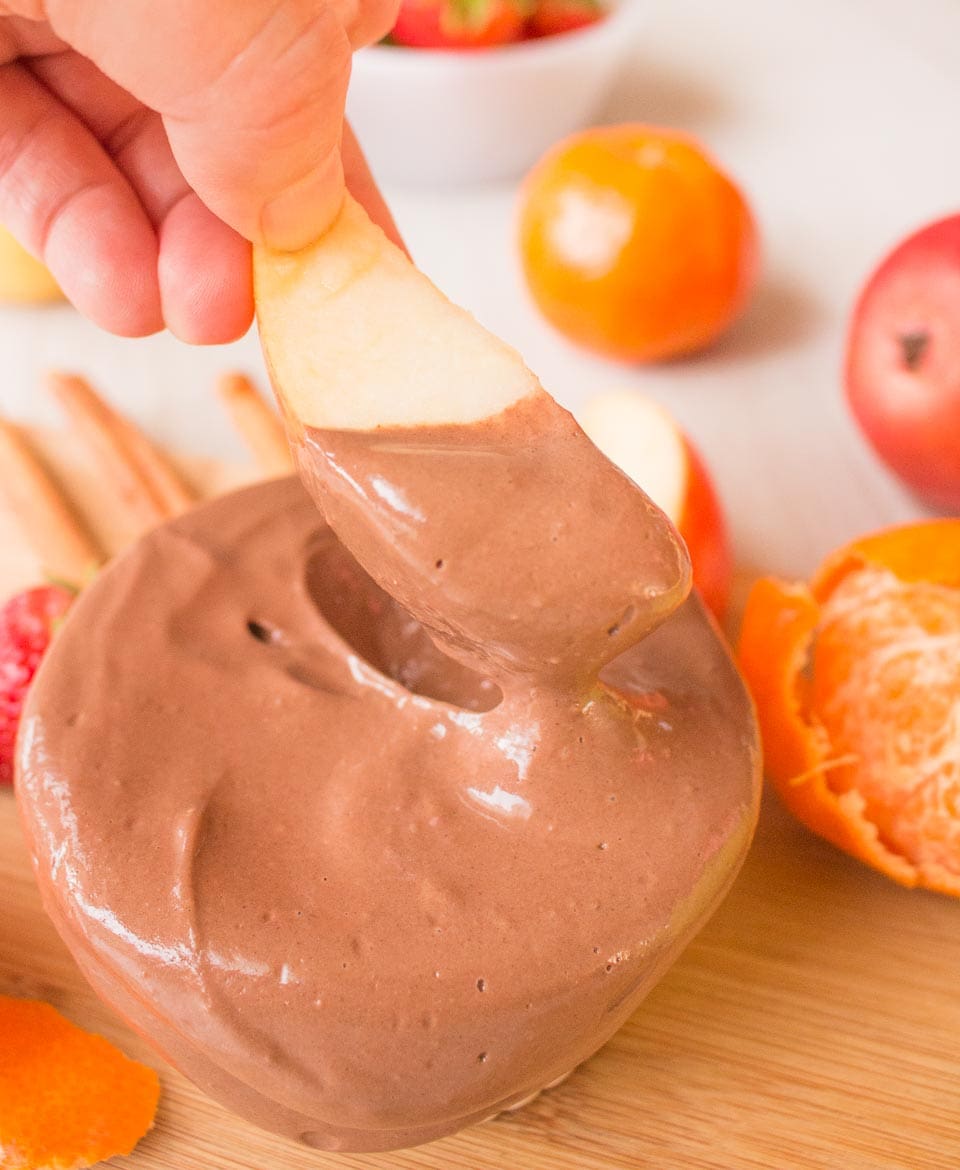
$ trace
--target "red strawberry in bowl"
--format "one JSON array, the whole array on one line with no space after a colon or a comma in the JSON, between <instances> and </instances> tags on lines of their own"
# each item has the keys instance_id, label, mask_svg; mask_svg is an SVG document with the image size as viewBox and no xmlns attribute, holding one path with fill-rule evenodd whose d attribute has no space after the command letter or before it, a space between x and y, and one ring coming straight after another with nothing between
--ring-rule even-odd
<instances>
[{"instance_id":1,"label":"red strawberry in bowl","mask_svg":"<svg viewBox=\"0 0 960 1170\"><path fill-rule=\"evenodd\" d=\"M73 591L58 585L48 585L31 589L16 595L0 607L0 784L12 784L15 743L24 699L28 688L59 623L67 612L74 598Z\"/></svg>"},{"instance_id":2,"label":"red strawberry in bowl","mask_svg":"<svg viewBox=\"0 0 960 1170\"><path fill-rule=\"evenodd\" d=\"M397 19L391 34L392 42L410 47L463 50L485 48L517 41L523 36L529 5L523 0L402 0Z\"/></svg>"},{"instance_id":3,"label":"red strawberry in bowl","mask_svg":"<svg viewBox=\"0 0 960 1170\"><path fill-rule=\"evenodd\" d=\"M595 23L605 16L605 9L599 0L536 0L533 10L528 19L526 29L527 37L538 38L552 36L576 30Z\"/></svg>"}]
</instances>

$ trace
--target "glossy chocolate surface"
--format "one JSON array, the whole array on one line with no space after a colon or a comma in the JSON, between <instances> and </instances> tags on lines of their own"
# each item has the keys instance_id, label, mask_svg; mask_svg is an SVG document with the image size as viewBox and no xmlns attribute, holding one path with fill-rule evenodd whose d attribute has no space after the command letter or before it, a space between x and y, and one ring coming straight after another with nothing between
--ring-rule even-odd
<instances>
[{"instance_id":1,"label":"glossy chocolate surface","mask_svg":"<svg viewBox=\"0 0 960 1170\"><path fill-rule=\"evenodd\" d=\"M536 444L498 475L481 508L476 455L453 433L414 436L433 452L410 467L411 435L389 435L390 450L357 436L310 435L313 486L349 552L296 480L277 481L222 498L148 535L84 593L46 660L30 696L21 739L19 797L46 906L95 988L212 1096L259 1124L324 1149L378 1150L430 1140L516 1104L584 1061L621 1025L723 896L749 843L758 800L758 763L751 707L725 649L695 598L681 604L687 568L670 529L622 476L614 480L560 423L557 462L538 472ZM431 520L403 537L404 507L366 508L320 484L334 463L364 489L405 490L405 504ZM548 496L564 466L571 484L605 476L550 513ZM469 539L453 523L465 499L474 498ZM539 584L517 549L553 569ZM494 427L481 443L494 448L504 437Z\"/></svg>"}]
</instances>

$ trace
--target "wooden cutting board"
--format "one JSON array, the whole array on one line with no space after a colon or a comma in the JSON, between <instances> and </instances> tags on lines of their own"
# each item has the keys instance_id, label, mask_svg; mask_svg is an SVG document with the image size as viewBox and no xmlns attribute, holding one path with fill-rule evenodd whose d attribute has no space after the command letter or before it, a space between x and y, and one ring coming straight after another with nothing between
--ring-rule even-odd
<instances>
[{"instance_id":1,"label":"wooden cutting board","mask_svg":"<svg viewBox=\"0 0 960 1170\"><path fill-rule=\"evenodd\" d=\"M0 992L44 998L80 1024L103 1034L160 1070L164 1090L156 1126L133 1155L110 1164L134 1170L333 1170L360 1167L381 1170L642 1170L953 1170L960 1165L960 904L945 897L900 889L813 837L788 817L770 795L765 803L754 847L732 892L715 917L625 1028L569 1080L520 1111L419 1149L381 1155L333 1155L305 1150L236 1119L167 1067L92 994L42 911L20 832L13 795L0 791ZM91 469L64 440L45 440L51 459L102 523L109 509ZM37 568L0 504L0 596L36 579ZM191 465L186 470L208 491L240 480L244 475L212 465Z\"/></svg>"}]
</instances>

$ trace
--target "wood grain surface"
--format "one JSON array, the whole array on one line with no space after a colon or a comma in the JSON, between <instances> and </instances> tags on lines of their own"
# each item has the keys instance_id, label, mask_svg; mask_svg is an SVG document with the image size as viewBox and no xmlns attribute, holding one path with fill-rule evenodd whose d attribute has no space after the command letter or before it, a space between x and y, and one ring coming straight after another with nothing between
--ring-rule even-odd
<instances>
[{"instance_id":1,"label":"wood grain surface","mask_svg":"<svg viewBox=\"0 0 960 1170\"><path fill-rule=\"evenodd\" d=\"M659 1170L952 1170L960 1160L960 905L944 897L900 889L817 840L787 817L771 795L765 802L754 847L732 892L715 917L625 1028L568 1081L517 1112L420 1149L381 1155L333 1155L310 1151L250 1127L208 1099L162 1061L94 997L42 911L20 833L13 793L0 791L0 992L44 998L85 1027L99 1031L160 1070L164 1090L156 1126L133 1155L110 1164L132 1170L285 1170L360 1167L395 1170L589 1170L614 1167ZM51 463L107 535L109 508L90 465L63 438L39 437ZM0 595L36 579L39 569L0 505ZM193 462L185 468L199 486L211 491L243 479L244 473Z\"/></svg>"}]
</instances>

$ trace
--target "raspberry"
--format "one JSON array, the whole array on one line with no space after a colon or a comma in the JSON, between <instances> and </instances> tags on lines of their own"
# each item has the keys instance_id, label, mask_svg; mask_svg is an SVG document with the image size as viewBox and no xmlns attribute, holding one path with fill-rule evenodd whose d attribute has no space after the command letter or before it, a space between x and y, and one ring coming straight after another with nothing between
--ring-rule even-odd
<instances>
[{"instance_id":1,"label":"raspberry","mask_svg":"<svg viewBox=\"0 0 960 1170\"><path fill-rule=\"evenodd\" d=\"M25 591L13 597L0 608L0 784L10 784L13 780L16 735L26 693L59 622L63 618L74 598L72 591L58 585L48 585Z\"/></svg>"}]
</instances>

